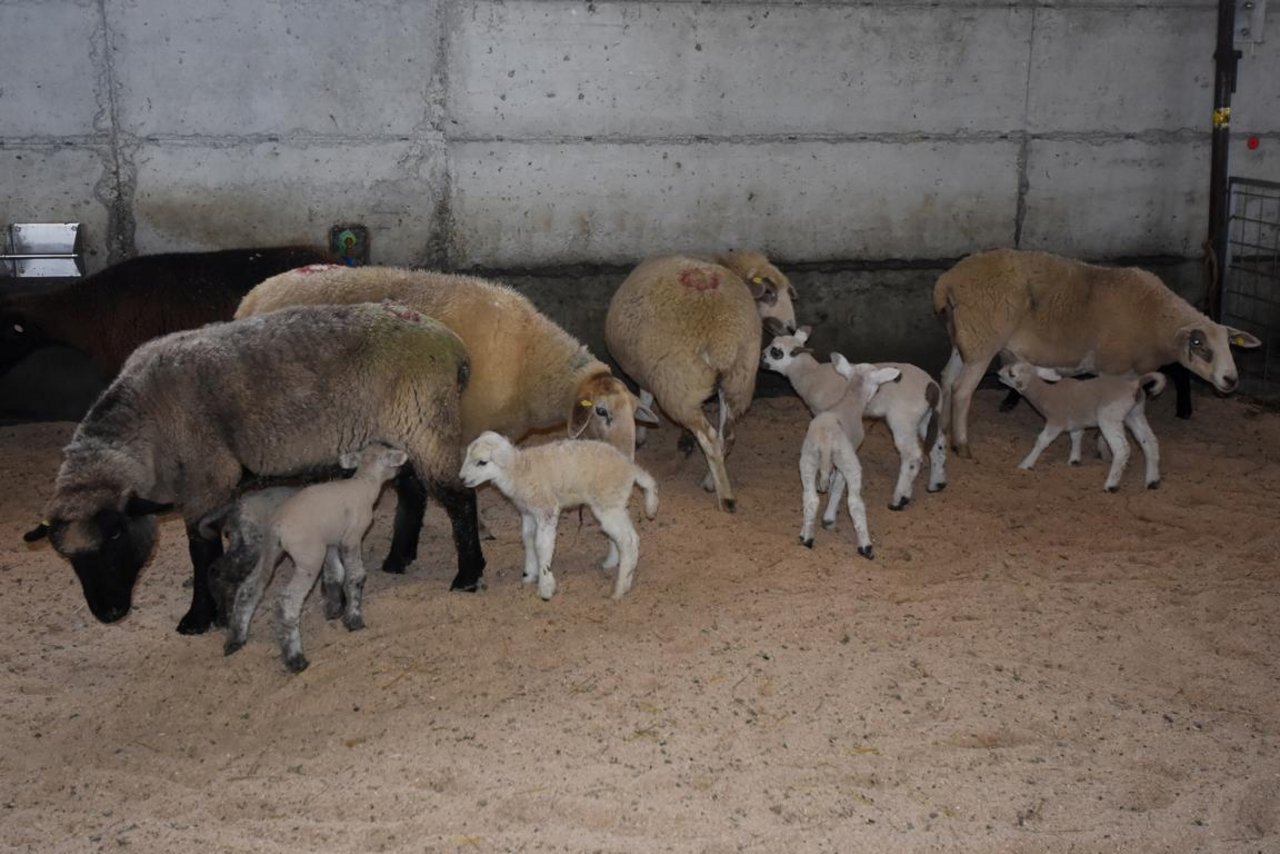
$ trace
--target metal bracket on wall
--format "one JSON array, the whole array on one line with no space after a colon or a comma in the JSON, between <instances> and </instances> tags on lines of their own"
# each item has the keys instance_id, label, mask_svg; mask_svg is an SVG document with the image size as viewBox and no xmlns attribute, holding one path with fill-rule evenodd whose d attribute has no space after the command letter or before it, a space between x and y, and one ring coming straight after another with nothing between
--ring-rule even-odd
<instances>
[{"instance_id":1,"label":"metal bracket on wall","mask_svg":"<svg viewBox=\"0 0 1280 854\"><path fill-rule=\"evenodd\" d=\"M1240 4L1240 9L1244 14L1244 19L1239 26L1239 35L1241 39L1251 41L1254 45L1264 42L1266 10L1267 0L1244 0Z\"/></svg>"}]
</instances>

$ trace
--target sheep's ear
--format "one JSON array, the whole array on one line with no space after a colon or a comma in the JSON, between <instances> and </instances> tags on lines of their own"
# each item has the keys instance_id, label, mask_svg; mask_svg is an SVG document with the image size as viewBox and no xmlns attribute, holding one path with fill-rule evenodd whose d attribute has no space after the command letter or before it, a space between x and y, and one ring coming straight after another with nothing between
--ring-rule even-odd
<instances>
[{"instance_id":1,"label":"sheep's ear","mask_svg":"<svg viewBox=\"0 0 1280 854\"><path fill-rule=\"evenodd\" d=\"M762 321L763 328L765 333L773 338L780 337L789 333L784 323L779 319L775 317L764 317Z\"/></svg>"},{"instance_id":2,"label":"sheep's ear","mask_svg":"<svg viewBox=\"0 0 1280 854\"><path fill-rule=\"evenodd\" d=\"M575 439L580 437L590 423L594 408L593 401L584 398L578 401L574 406L568 422L568 436Z\"/></svg>"},{"instance_id":3,"label":"sheep's ear","mask_svg":"<svg viewBox=\"0 0 1280 854\"><path fill-rule=\"evenodd\" d=\"M807 341L812 331L811 327L806 325L801 327L794 332L794 337L802 344Z\"/></svg>"},{"instance_id":4,"label":"sheep's ear","mask_svg":"<svg viewBox=\"0 0 1280 854\"><path fill-rule=\"evenodd\" d=\"M393 466L401 466L408 460L408 456L406 452L402 450L393 448L384 452L384 459L387 464Z\"/></svg>"},{"instance_id":5,"label":"sheep's ear","mask_svg":"<svg viewBox=\"0 0 1280 854\"><path fill-rule=\"evenodd\" d=\"M1050 368L1040 367L1036 367L1035 370L1037 375L1043 380L1050 383L1055 383L1062 379L1062 375Z\"/></svg>"},{"instance_id":6,"label":"sheep's ear","mask_svg":"<svg viewBox=\"0 0 1280 854\"><path fill-rule=\"evenodd\" d=\"M893 367L877 368L869 374L870 380L878 385L890 382L897 382L901 377L901 370Z\"/></svg>"},{"instance_id":7,"label":"sheep's ear","mask_svg":"<svg viewBox=\"0 0 1280 854\"><path fill-rule=\"evenodd\" d=\"M637 399L635 404L634 415L634 419L637 424L642 424L646 426L655 427L660 426L660 422L655 413L648 407L644 405Z\"/></svg>"},{"instance_id":8,"label":"sheep's ear","mask_svg":"<svg viewBox=\"0 0 1280 854\"><path fill-rule=\"evenodd\" d=\"M31 530L24 533L23 538L24 542L31 543L46 538L51 524L46 520L42 520L36 527Z\"/></svg>"},{"instance_id":9,"label":"sheep's ear","mask_svg":"<svg viewBox=\"0 0 1280 854\"><path fill-rule=\"evenodd\" d=\"M1229 338L1230 345L1244 349L1253 349L1261 346L1261 341L1253 335L1238 329L1228 326L1226 328Z\"/></svg>"},{"instance_id":10,"label":"sheep's ear","mask_svg":"<svg viewBox=\"0 0 1280 854\"><path fill-rule=\"evenodd\" d=\"M125 515L136 516L149 515L170 510L174 507L174 503L159 503L135 495L131 495L124 509Z\"/></svg>"},{"instance_id":11,"label":"sheep's ear","mask_svg":"<svg viewBox=\"0 0 1280 854\"><path fill-rule=\"evenodd\" d=\"M349 451L339 456L339 466L345 470L352 470L358 468L361 454L357 451Z\"/></svg>"}]
</instances>

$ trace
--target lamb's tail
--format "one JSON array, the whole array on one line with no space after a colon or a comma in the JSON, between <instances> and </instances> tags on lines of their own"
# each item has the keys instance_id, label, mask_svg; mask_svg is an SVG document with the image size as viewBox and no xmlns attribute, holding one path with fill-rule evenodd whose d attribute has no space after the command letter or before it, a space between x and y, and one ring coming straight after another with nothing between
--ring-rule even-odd
<instances>
[{"instance_id":1,"label":"lamb's tail","mask_svg":"<svg viewBox=\"0 0 1280 854\"><path fill-rule=\"evenodd\" d=\"M823 442L819 448L819 454L818 477L819 485L824 492L830 483L830 480L833 469L833 443L829 443Z\"/></svg>"},{"instance_id":2,"label":"lamb's tail","mask_svg":"<svg viewBox=\"0 0 1280 854\"><path fill-rule=\"evenodd\" d=\"M636 466L635 483L643 490L645 497L645 511L646 517L651 519L655 517L659 504L656 482L648 472Z\"/></svg>"},{"instance_id":3,"label":"lamb's tail","mask_svg":"<svg viewBox=\"0 0 1280 854\"><path fill-rule=\"evenodd\" d=\"M1140 384L1148 398L1153 398L1159 395L1164 389L1167 381L1165 375L1159 371L1155 371L1144 374L1140 377Z\"/></svg>"}]
</instances>

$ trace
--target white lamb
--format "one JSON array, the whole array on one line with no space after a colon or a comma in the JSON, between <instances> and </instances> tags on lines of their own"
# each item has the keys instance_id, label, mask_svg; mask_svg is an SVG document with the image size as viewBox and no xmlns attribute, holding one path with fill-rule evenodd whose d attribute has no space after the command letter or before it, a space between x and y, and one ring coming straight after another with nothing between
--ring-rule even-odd
<instances>
[{"instance_id":1,"label":"white lamb","mask_svg":"<svg viewBox=\"0 0 1280 854\"><path fill-rule=\"evenodd\" d=\"M1031 451L1021 463L1020 468L1030 470L1044 449L1066 429L1071 437L1070 465L1079 465L1081 460L1081 441L1085 428L1097 427L1100 431L1099 450L1104 439L1114 457L1104 487L1107 492L1116 492L1130 453L1124 429L1127 425L1143 449L1146 465L1146 484L1148 489L1157 488L1160 483L1158 442L1145 416L1145 400L1159 394L1164 388L1165 376L1157 371L1131 377L1108 375L1082 380L1061 377L1052 369L1038 368L1024 361L1013 361L1001 368L998 375L1001 382L1022 394L1047 420Z\"/></svg>"},{"instance_id":2,"label":"white lamb","mask_svg":"<svg viewBox=\"0 0 1280 854\"><path fill-rule=\"evenodd\" d=\"M332 587L341 584L345 599L343 623L350 632L365 628L361 610L365 574L360 545L373 520L373 507L384 484L395 476L408 457L404 451L375 442L359 452L345 453L339 460L344 469L356 468L353 477L309 486L284 501L274 515L257 565L238 589L224 652L230 655L245 645L252 616L278 562L286 553L295 563L295 571L279 600L284 632L281 643L287 669L297 673L310 664L303 653L299 629L300 609L324 567L326 584Z\"/></svg>"},{"instance_id":3,"label":"white lamb","mask_svg":"<svg viewBox=\"0 0 1280 854\"><path fill-rule=\"evenodd\" d=\"M848 488L848 508L855 530L859 554L869 559L874 557L867 524L865 506L861 496L861 468L856 453L856 445L862 438L862 411L881 384L894 381L902 374L898 368L881 368L869 363L849 364L840 353L832 353L832 362L847 381L847 391L839 406L821 413L811 420L802 448L799 463L803 493L803 521L799 541L811 549L813 545L813 526L819 504L818 487L830 483L834 467L837 479L842 479ZM832 484L829 511L834 523L834 507L839 498L837 487Z\"/></svg>"},{"instance_id":4,"label":"white lamb","mask_svg":"<svg viewBox=\"0 0 1280 854\"><path fill-rule=\"evenodd\" d=\"M930 493L941 491L947 486L946 461L946 438L940 429L941 412L939 387L925 371L910 363L881 363L875 366L897 368L902 373L898 380L882 386L865 406L864 417L883 420L889 428L900 457L900 470L889 509L902 511L912 500L913 484L923 464L922 439L928 452L930 467L928 489ZM785 375L812 413L816 415L837 405L845 394L848 380L837 372L833 364L818 362L806 345L811 330L806 325L793 333L775 336L762 353L761 361L765 368ZM837 495L828 508L827 516L834 519Z\"/></svg>"},{"instance_id":5,"label":"white lamb","mask_svg":"<svg viewBox=\"0 0 1280 854\"><path fill-rule=\"evenodd\" d=\"M626 509L633 487L638 484L645 493L645 513L650 519L657 513L658 501L655 479L612 446L597 440L566 440L520 449L498 433L485 431L470 444L459 476L470 489L491 481L520 510L525 554L524 582L537 580L539 596L547 601L555 594L556 582L550 568L555 546L558 517L562 510L587 505L611 542L602 569L619 568L612 598L619 599L631 589L638 556L639 538Z\"/></svg>"}]
</instances>

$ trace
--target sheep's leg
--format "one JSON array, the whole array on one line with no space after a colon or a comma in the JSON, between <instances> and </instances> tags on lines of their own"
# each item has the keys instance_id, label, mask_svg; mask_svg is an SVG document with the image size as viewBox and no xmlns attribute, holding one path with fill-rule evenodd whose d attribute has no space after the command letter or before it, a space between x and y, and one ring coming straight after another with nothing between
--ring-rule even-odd
<instances>
[{"instance_id":1,"label":"sheep's leg","mask_svg":"<svg viewBox=\"0 0 1280 854\"><path fill-rule=\"evenodd\" d=\"M725 468L724 482L728 483L726 459L730 452L732 445L730 410L726 403L724 391L718 389L714 405L718 425L716 429L719 437L720 458ZM719 494L714 468L708 458L709 468L701 484L702 489L709 492L715 491Z\"/></svg>"},{"instance_id":2,"label":"sheep's leg","mask_svg":"<svg viewBox=\"0 0 1280 854\"><path fill-rule=\"evenodd\" d=\"M337 619L343 612L343 591L342 586L346 570L336 547L329 547L326 552L322 582L322 591L324 595L324 617L329 620Z\"/></svg>"},{"instance_id":3,"label":"sheep's leg","mask_svg":"<svg viewBox=\"0 0 1280 854\"><path fill-rule=\"evenodd\" d=\"M1046 423L1041 432L1038 436L1032 449L1019 465L1021 469L1029 470L1033 468L1040 455L1063 431L1063 427L1055 424Z\"/></svg>"},{"instance_id":4,"label":"sheep's leg","mask_svg":"<svg viewBox=\"0 0 1280 854\"><path fill-rule=\"evenodd\" d=\"M433 486L433 494L442 505L450 518L455 548L458 558L458 570L450 589L471 592L475 592L483 588L482 577L486 563L480 547L476 493L473 489L449 487L436 482Z\"/></svg>"},{"instance_id":5,"label":"sheep's leg","mask_svg":"<svg viewBox=\"0 0 1280 854\"><path fill-rule=\"evenodd\" d=\"M968 417L972 398L983 376L990 361L989 357L985 359L965 362L956 378L952 392L952 403L953 414L948 432L952 435L952 447L960 457L971 458L967 432Z\"/></svg>"},{"instance_id":6,"label":"sheep's leg","mask_svg":"<svg viewBox=\"0 0 1280 854\"><path fill-rule=\"evenodd\" d=\"M299 626L302 608L306 598L322 571L326 550L324 546L316 544L308 544L290 551L295 566L293 574L278 600L281 626L281 647L285 665L290 672L299 673L310 664L303 653Z\"/></svg>"},{"instance_id":7,"label":"sheep's leg","mask_svg":"<svg viewBox=\"0 0 1280 854\"><path fill-rule=\"evenodd\" d=\"M703 419L701 425L694 430L695 436L706 457L709 468L709 475L721 509L732 513L736 508L736 502L725 464L723 436L712 427Z\"/></svg>"},{"instance_id":8,"label":"sheep's leg","mask_svg":"<svg viewBox=\"0 0 1280 854\"><path fill-rule=\"evenodd\" d=\"M538 516L535 534L535 544L538 561L538 594L545 601L551 599L556 590L556 582L550 568L555 548L559 511L541 511Z\"/></svg>"},{"instance_id":9,"label":"sheep's leg","mask_svg":"<svg viewBox=\"0 0 1280 854\"><path fill-rule=\"evenodd\" d=\"M952 418L953 387L963 366L963 360L958 350L953 347L951 354L940 376L940 386L941 394L940 407L942 419L941 429L945 432L950 433Z\"/></svg>"},{"instance_id":10,"label":"sheep's leg","mask_svg":"<svg viewBox=\"0 0 1280 854\"><path fill-rule=\"evenodd\" d=\"M522 540L525 550L525 563L522 578L522 583L532 583L538 580L538 556L535 538L537 527L537 518L530 512L521 512Z\"/></svg>"},{"instance_id":11,"label":"sheep's leg","mask_svg":"<svg viewBox=\"0 0 1280 854\"><path fill-rule=\"evenodd\" d=\"M1175 362L1161 367L1162 371L1168 376L1174 387L1176 394L1175 415L1181 419L1189 419L1192 414L1191 379L1191 371L1180 363Z\"/></svg>"},{"instance_id":12,"label":"sheep's leg","mask_svg":"<svg viewBox=\"0 0 1280 854\"><path fill-rule=\"evenodd\" d=\"M641 405L653 412L655 411L653 405L655 398L651 391L640 388L638 395ZM644 444L647 438L647 426L637 423L635 427L635 447L640 447Z\"/></svg>"},{"instance_id":13,"label":"sheep's leg","mask_svg":"<svg viewBox=\"0 0 1280 854\"><path fill-rule=\"evenodd\" d=\"M929 451L930 469L930 476L927 491L933 493L945 489L947 482L946 466L947 444L946 434L939 429L938 433ZM927 441L929 414L924 417L920 423L919 434L921 441Z\"/></svg>"},{"instance_id":14,"label":"sheep's leg","mask_svg":"<svg viewBox=\"0 0 1280 854\"><path fill-rule=\"evenodd\" d=\"M241 583L235 594L233 612L229 619L228 636L224 645L224 655L230 655L243 647L247 640L251 620L263 594L281 554L278 542L268 541L263 547L255 567Z\"/></svg>"},{"instance_id":15,"label":"sheep's leg","mask_svg":"<svg viewBox=\"0 0 1280 854\"><path fill-rule=\"evenodd\" d=\"M828 494L827 504L823 514L822 524L825 529L834 530L837 523L838 508L846 485L844 477L838 468L833 468Z\"/></svg>"},{"instance_id":16,"label":"sheep's leg","mask_svg":"<svg viewBox=\"0 0 1280 854\"><path fill-rule=\"evenodd\" d=\"M1160 483L1158 441L1147 420L1143 408L1135 408L1126 415L1125 422L1133 433L1143 451L1146 467L1145 478L1147 489L1157 489Z\"/></svg>"},{"instance_id":17,"label":"sheep's leg","mask_svg":"<svg viewBox=\"0 0 1280 854\"><path fill-rule=\"evenodd\" d=\"M220 614L209 584L209 571L211 566L223 553L222 537L204 538L195 524L187 524L189 554L193 569L193 587L191 607L181 619L176 630L182 634L202 634L212 626L226 623L228 615Z\"/></svg>"},{"instance_id":18,"label":"sheep's leg","mask_svg":"<svg viewBox=\"0 0 1280 854\"><path fill-rule=\"evenodd\" d=\"M635 568L638 562L638 535L625 508L600 509L592 507L593 512L605 533L620 555L617 577L612 598L618 601L632 588Z\"/></svg>"},{"instance_id":19,"label":"sheep's leg","mask_svg":"<svg viewBox=\"0 0 1280 854\"><path fill-rule=\"evenodd\" d=\"M836 463L843 476L848 490L847 505L854 526L856 539L858 544L858 554L868 559L873 559L874 555L867 522L865 506L861 496L861 467L856 455L850 450L843 451L838 448L835 452Z\"/></svg>"},{"instance_id":20,"label":"sheep's leg","mask_svg":"<svg viewBox=\"0 0 1280 854\"><path fill-rule=\"evenodd\" d=\"M408 566L416 559L420 536L427 504L427 489L411 464L404 464L398 472L394 484L398 499L395 514L391 547L382 567L383 571L395 574L403 574Z\"/></svg>"},{"instance_id":21,"label":"sheep's leg","mask_svg":"<svg viewBox=\"0 0 1280 854\"><path fill-rule=\"evenodd\" d=\"M366 579L366 570L363 563L361 548L362 537L355 537L353 542L343 543L340 552L342 561L345 566L345 576L342 582L346 603L342 624L350 631L356 631L365 628L362 613L363 591Z\"/></svg>"},{"instance_id":22,"label":"sheep's leg","mask_svg":"<svg viewBox=\"0 0 1280 854\"><path fill-rule=\"evenodd\" d=\"M1069 465L1078 466L1082 464L1082 454L1081 452L1084 429L1074 429L1069 431L1070 441Z\"/></svg>"},{"instance_id":23,"label":"sheep's leg","mask_svg":"<svg viewBox=\"0 0 1280 854\"><path fill-rule=\"evenodd\" d=\"M802 497L803 519L799 538L802 545L808 548L813 548L813 527L820 501L816 487L819 464L818 454L807 448L802 451L799 463L799 467L802 485Z\"/></svg>"},{"instance_id":24,"label":"sheep's leg","mask_svg":"<svg viewBox=\"0 0 1280 854\"><path fill-rule=\"evenodd\" d=\"M1123 423L1107 422L1099 422L1099 429L1110 446L1113 456L1112 462L1108 476L1104 486L1106 492L1116 492L1129 458L1130 450L1124 431Z\"/></svg>"},{"instance_id":25,"label":"sheep's leg","mask_svg":"<svg viewBox=\"0 0 1280 854\"><path fill-rule=\"evenodd\" d=\"M889 418L888 422L896 448L900 457L900 468L892 502L888 508L892 510L903 510L911 502L914 481L918 475L923 461L923 455L915 427L897 419Z\"/></svg>"}]
</instances>

